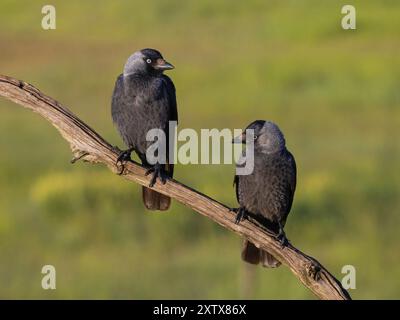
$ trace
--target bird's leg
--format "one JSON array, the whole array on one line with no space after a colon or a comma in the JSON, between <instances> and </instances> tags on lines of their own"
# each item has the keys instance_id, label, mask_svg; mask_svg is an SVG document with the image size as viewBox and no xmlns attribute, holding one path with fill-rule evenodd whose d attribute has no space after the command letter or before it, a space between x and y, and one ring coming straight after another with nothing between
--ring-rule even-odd
<instances>
[{"instance_id":1,"label":"bird's leg","mask_svg":"<svg viewBox=\"0 0 400 320\"><path fill-rule=\"evenodd\" d=\"M237 208L231 210L235 212L236 212L235 224L238 224L247 217L247 213L245 208L244 207L241 207Z\"/></svg>"},{"instance_id":2,"label":"bird's leg","mask_svg":"<svg viewBox=\"0 0 400 320\"><path fill-rule=\"evenodd\" d=\"M153 174L150 182L149 187L153 187L157 180L158 177L161 181L163 185L164 184L166 183L167 176L163 168L165 166L158 163L157 163L146 171L145 175L147 176L148 175L151 173Z\"/></svg>"},{"instance_id":3,"label":"bird's leg","mask_svg":"<svg viewBox=\"0 0 400 320\"><path fill-rule=\"evenodd\" d=\"M282 247L285 247L287 245L288 241L288 240L284 231L283 228L282 224L279 221L279 231L277 237L277 238L280 242Z\"/></svg>"},{"instance_id":4,"label":"bird's leg","mask_svg":"<svg viewBox=\"0 0 400 320\"><path fill-rule=\"evenodd\" d=\"M133 147L130 148L121 152L118 157L116 163L117 167L120 163L121 165L121 169L119 173L121 175L123 172L125 168L124 165L124 161L131 161L131 154L134 149Z\"/></svg>"}]
</instances>

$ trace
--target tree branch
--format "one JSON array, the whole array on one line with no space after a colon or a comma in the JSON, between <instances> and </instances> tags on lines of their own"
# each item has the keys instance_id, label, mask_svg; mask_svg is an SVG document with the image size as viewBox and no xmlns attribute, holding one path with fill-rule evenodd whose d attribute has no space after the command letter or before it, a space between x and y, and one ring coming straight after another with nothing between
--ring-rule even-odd
<instances>
[{"instance_id":1,"label":"tree branch","mask_svg":"<svg viewBox=\"0 0 400 320\"><path fill-rule=\"evenodd\" d=\"M193 189L174 180L170 180L164 185L158 183L154 186L155 190L171 197L228 229L249 240L259 247L273 254L280 262L288 267L303 284L307 287L318 297L322 299L331 299L346 300L351 299L347 291L342 287L340 282L334 277L315 259L303 253L290 244L282 248L280 243L273 234L252 220L244 220L238 225L234 223L234 216L230 208ZM113 173L118 173L119 169L116 165L119 150L112 146L70 111L55 100L45 95L30 84L5 76L0 76L0 95L41 115L57 128L65 140L69 142L74 156L72 163L80 159L93 163L104 163ZM142 185L148 186L150 177L145 176L145 169L135 162L125 164L125 170L122 176L127 179Z\"/></svg>"}]
</instances>

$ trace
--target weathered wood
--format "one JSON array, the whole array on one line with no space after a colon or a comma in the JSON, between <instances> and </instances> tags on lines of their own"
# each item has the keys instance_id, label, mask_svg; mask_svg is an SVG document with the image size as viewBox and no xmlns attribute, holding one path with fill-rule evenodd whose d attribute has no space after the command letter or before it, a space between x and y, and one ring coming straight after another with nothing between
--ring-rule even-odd
<instances>
[{"instance_id":1,"label":"weathered wood","mask_svg":"<svg viewBox=\"0 0 400 320\"><path fill-rule=\"evenodd\" d=\"M315 259L306 255L290 244L282 248L280 242L269 232L253 221L245 220L238 225L234 223L234 214L228 207L193 189L174 180L170 180L164 185L157 183L154 189L173 198L224 227L248 239L256 245L271 252L282 264L287 266L302 283L307 287L318 297L322 299L350 300L350 296L338 280ZM57 128L61 134L70 144L74 157L72 162L82 159L92 163L104 163L113 173L117 173L121 170L116 165L118 151L70 111L55 100L45 95L30 84L5 76L0 76L0 95L41 115ZM127 163L122 177L139 184L148 186L150 177L145 176L145 169L136 163Z\"/></svg>"}]
</instances>

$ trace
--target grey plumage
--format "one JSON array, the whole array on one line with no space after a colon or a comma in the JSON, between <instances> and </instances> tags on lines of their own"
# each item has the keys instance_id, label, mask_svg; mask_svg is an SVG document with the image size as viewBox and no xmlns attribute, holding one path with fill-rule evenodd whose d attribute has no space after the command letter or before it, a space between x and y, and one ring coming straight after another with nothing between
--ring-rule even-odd
<instances>
[{"instance_id":1,"label":"grey plumage","mask_svg":"<svg viewBox=\"0 0 400 320\"><path fill-rule=\"evenodd\" d=\"M149 166L146 157L146 151L151 142L146 141L146 135L149 130L157 128L164 131L168 140L169 121L178 121L175 87L171 79L163 74L163 70L173 69L172 65L166 62L158 51L153 49L143 49L130 56L125 65L123 74L118 76L112 97L112 119L128 149L120 159L126 159L125 155L129 156L130 152L134 150L138 154L144 166ZM170 198L144 187L143 192L143 200L146 207L151 210L167 210L170 204ZM157 164L152 181L153 184L155 179L162 174L172 177L173 173L173 165L168 163L161 166ZM168 161L168 144L166 150L166 160Z\"/></svg>"},{"instance_id":2,"label":"grey plumage","mask_svg":"<svg viewBox=\"0 0 400 320\"><path fill-rule=\"evenodd\" d=\"M283 230L286 220L291 208L296 186L296 165L295 160L291 153L286 149L285 140L283 134L278 127L273 122L257 120L246 128L254 130L254 169L252 173L248 175L235 175L236 194L240 207L238 221L242 218L240 215L248 213L260 218L267 227L278 233L278 237L285 237ZM250 242L245 240L241 258L250 263L256 264L260 262L267 267L278 267L280 264L273 256L266 252L257 248ZM245 142L245 132L242 136L242 142Z\"/></svg>"}]
</instances>

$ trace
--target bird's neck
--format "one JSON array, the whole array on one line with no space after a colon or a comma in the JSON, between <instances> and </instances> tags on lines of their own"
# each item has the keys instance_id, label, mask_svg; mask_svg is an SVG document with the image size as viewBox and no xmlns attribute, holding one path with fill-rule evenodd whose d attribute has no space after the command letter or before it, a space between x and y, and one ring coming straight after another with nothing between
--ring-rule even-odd
<instances>
[{"instance_id":1,"label":"bird's neck","mask_svg":"<svg viewBox=\"0 0 400 320\"><path fill-rule=\"evenodd\" d=\"M124 72L123 74L124 78L129 78L131 77L136 78L140 78L141 80L152 79L156 78L162 75L162 72L154 70L155 71L149 70L136 70L134 71L128 72Z\"/></svg>"},{"instance_id":2,"label":"bird's neck","mask_svg":"<svg viewBox=\"0 0 400 320\"><path fill-rule=\"evenodd\" d=\"M282 153L286 150L286 148L272 149L265 149L259 148L261 149L255 148L255 154L257 154L261 155L265 157L273 157Z\"/></svg>"},{"instance_id":3,"label":"bird's neck","mask_svg":"<svg viewBox=\"0 0 400 320\"><path fill-rule=\"evenodd\" d=\"M131 74L123 76L123 80L125 85L127 85L127 87L131 87L132 85L135 87L143 87L149 86L156 77L143 73L131 73Z\"/></svg>"}]
</instances>

